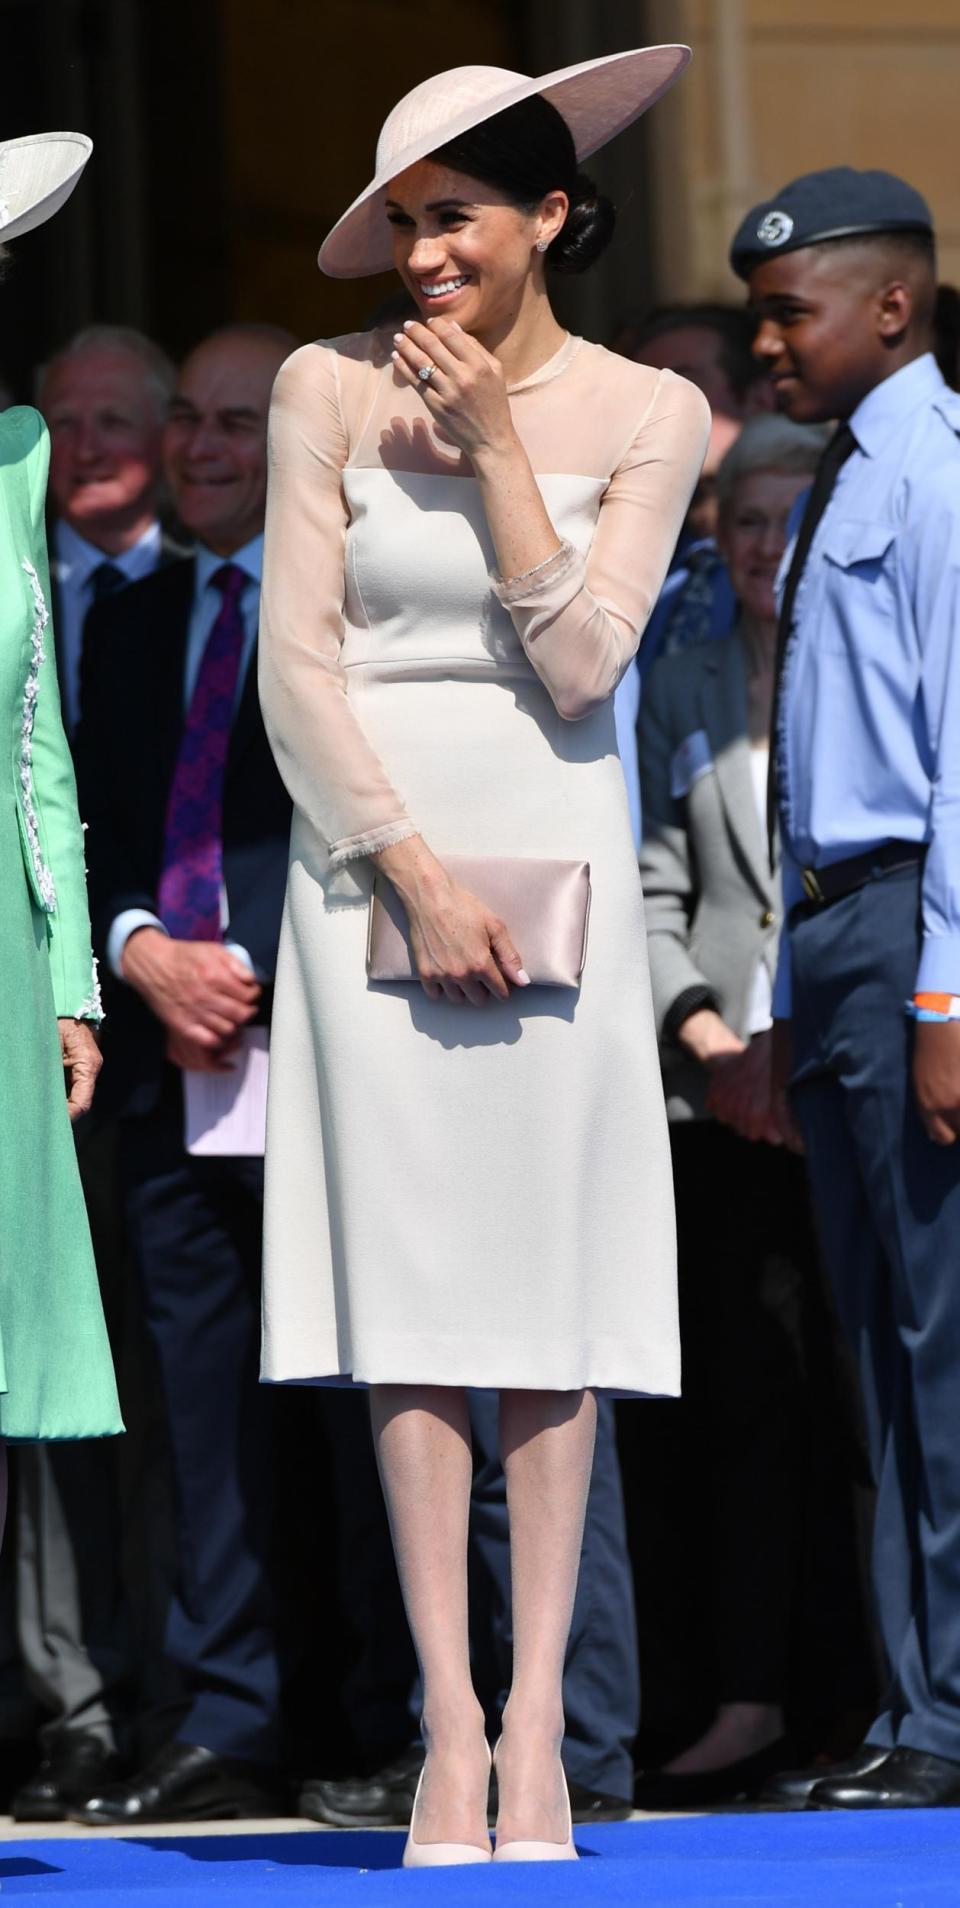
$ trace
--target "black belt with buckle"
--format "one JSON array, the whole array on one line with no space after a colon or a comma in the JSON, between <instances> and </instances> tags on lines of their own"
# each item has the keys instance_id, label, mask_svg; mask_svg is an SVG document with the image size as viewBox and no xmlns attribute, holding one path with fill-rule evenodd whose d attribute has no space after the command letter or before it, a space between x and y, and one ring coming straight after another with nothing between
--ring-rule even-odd
<instances>
[{"instance_id":1,"label":"black belt with buckle","mask_svg":"<svg viewBox=\"0 0 960 1908\"><path fill-rule=\"evenodd\" d=\"M875 875L892 873L922 863L926 853L926 843L893 840L880 844L877 848L818 869L804 868L800 871L806 899L799 907L827 905L861 888Z\"/></svg>"}]
</instances>

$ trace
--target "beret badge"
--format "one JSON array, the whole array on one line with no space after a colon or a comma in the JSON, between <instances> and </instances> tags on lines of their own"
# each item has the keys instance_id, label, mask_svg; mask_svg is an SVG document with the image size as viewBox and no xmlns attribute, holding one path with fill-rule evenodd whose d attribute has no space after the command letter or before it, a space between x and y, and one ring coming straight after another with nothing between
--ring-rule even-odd
<instances>
[{"instance_id":1,"label":"beret badge","mask_svg":"<svg viewBox=\"0 0 960 1908\"><path fill-rule=\"evenodd\" d=\"M772 210L763 217L757 228L757 237L765 246L774 247L783 244L790 238L794 229L794 220L789 214L781 210Z\"/></svg>"}]
</instances>

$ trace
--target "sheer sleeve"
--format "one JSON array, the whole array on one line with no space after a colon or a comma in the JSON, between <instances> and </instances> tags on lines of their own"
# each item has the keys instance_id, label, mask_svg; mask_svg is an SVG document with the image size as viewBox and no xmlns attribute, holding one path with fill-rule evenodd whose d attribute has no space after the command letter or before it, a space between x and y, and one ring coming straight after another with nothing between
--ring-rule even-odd
<instances>
[{"instance_id":1,"label":"sheer sleeve","mask_svg":"<svg viewBox=\"0 0 960 1908\"><path fill-rule=\"evenodd\" d=\"M662 585L705 456L710 422L709 406L697 388L666 370L659 375L646 412L612 474L602 500L596 532L586 560L565 542L554 556L524 577L493 580L493 589L510 614L529 661L546 686L560 714L569 719L584 718L613 694L634 653Z\"/></svg>"},{"instance_id":2,"label":"sheer sleeve","mask_svg":"<svg viewBox=\"0 0 960 1908\"><path fill-rule=\"evenodd\" d=\"M265 725L280 773L296 806L309 818L327 846L332 870L418 832L349 705L340 654L343 638L344 555L347 514L341 480L349 446L339 401L336 353L328 347L309 345L296 352L282 367L274 387L269 422L269 469L259 647L259 682Z\"/></svg>"}]
</instances>

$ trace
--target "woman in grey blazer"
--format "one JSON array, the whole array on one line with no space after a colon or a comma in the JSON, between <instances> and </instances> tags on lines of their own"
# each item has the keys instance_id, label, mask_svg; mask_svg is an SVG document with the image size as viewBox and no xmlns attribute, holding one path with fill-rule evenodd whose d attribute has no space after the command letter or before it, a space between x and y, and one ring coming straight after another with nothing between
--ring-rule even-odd
<instances>
[{"instance_id":1,"label":"woman in grey blazer","mask_svg":"<svg viewBox=\"0 0 960 1908\"><path fill-rule=\"evenodd\" d=\"M771 990L779 935L780 882L770 870L766 837L766 788L777 619L774 583L786 544L790 512L810 479L824 444L824 432L767 414L749 421L718 471L719 546L730 573L740 612L731 639L692 647L656 663L645 691L639 731L644 830L641 857L653 990L670 1116L683 1121L714 1112L751 1138L779 1143L782 1136L767 1093Z\"/></svg>"},{"instance_id":2,"label":"woman in grey blazer","mask_svg":"<svg viewBox=\"0 0 960 1908\"><path fill-rule=\"evenodd\" d=\"M787 543L788 519L820 456L825 433L766 415L749 421L719 470L719 542L740 608L732 636L660 659L645 685L639 728L643 837L641 860L652 980L672 1138L678 1215L684 1390L679 1419L689 1443L693 1514L711 1632L703 1676L707 1727L671 1762L641 1783L640 1805L674 1806L754 1792L783 1758L790 1613L802 1565L798 1510L809 1459L810 1383L786 1320L791 1310L807 1327L820 1304L803 1166L770 1093L771 990L780 924L780 876L770 872L766 839L766 786L777 617L773 583Z\"/></svg>"}]
</instances>

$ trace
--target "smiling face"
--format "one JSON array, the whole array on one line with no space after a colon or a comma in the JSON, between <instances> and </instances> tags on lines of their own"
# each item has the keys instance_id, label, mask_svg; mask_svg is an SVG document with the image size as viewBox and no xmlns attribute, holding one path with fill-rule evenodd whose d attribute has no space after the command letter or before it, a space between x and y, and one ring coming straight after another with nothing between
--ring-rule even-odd
<instances>
[{"instance_id":1,"label":"smiling face","mask_svg":"<svg viewBox=\"0 0 960 1908\"><path fill-rule=\"evenodd\" d=\"M263 530L267 474L266 453L267 414L273 381L286 354L285 347L269 339L242 334L222 334L201 344L184 363L164 435L164 461L179 518L190 532L217 554L229 556Z\"/></svg>"},{"instance_id":2,"label":"smiling face","mask_svg":"<svg viewBox=\"0 0 960 1908\"><path fill-rule=\"evenodd\" d=\"M135 540L154 515L161 465L162 406L141 358L123 349L92 348L69 353L52 366L43 388L43 409L51 434L50 492L58 512L78 533L96 546L116 552Z\"/></svg>"},{"instance_id":3,"label":"smiling face","mask_svg":"<svg viewBox=\"0 0 960 1908\"><path fill-rule=\"evenodd\" d=\"M760 322L753 349L765 364L773 383L777 408L799 423L848 417L868 391L925 347L911 337L916 301L907 273L890 270L882 247L843 243L814 245L758 264L750 274L749 301Z\"/></svg>"},{"instance_id":4,"label":"smiling face","mask_svg":"<svg viewBox=\"0 0 960 1908\"><path fill-rule=\"evenodd\" d=\"M427 158L392 180L387 192L387 216L391 224L394 265L424 318L446 314L477 337L511 327L533 283L542 282L542 256L535 250L539 239L552 240L564 222L569 201L563 192L550 193L533 213L518 208L495 188Z\"/></svg>"},{"instance_id":5,"label":"smiling face","mask_svg":"<svg viewBox=\"0 0 960 1908\"><path fill-rule=\"evenodd\" d=\"M786 547L789 516L797 497L809 485L810 476L802 473L758 470L747 473L736 482L730 499L721 512L717 535L718 546L728 566L733 590L745 614L755 621L775 621L777 613L773 584Z\"/></svg>"}]
</instances>

